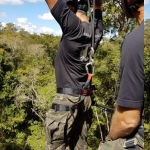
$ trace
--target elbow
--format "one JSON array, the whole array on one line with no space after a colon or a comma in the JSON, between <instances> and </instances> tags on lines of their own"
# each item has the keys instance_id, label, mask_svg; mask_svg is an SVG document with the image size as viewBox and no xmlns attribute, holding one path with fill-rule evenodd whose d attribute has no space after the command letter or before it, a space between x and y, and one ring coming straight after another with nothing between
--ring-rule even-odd
<instances>
[{"instance_id":1,"label":"elbow","mask_svg":"<svg viewBox=\"0 0 150 150\"><path fill-rule=\"evenodd\" d=\"M130 133L134 131L137 127L139 124L140 120L134 119L130 120L132 119L126 119L128 120L124 120L122 123L122 124L126 130L127 131Z\"/></svg>"}]
</instances>

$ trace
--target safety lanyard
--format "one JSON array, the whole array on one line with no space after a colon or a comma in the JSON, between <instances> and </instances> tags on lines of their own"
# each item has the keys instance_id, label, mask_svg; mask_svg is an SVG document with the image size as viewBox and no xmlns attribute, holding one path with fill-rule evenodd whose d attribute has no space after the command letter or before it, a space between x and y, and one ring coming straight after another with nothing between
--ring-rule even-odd
<instances>
[{"instance_id":1,"label":"safety lanyard","mask_svg":"<svg viewBox=\"0 0 150 150\"><path fill-rule=\"evenodd\" d=\"M93 77L94 73L94 61L93 57L94 53L94 39L95 35L94 31L95 17L95 0L93 0L93 17L92 15L90 5L90 0L88 0L88 8L91 18L92 26L91 24L91 29L92 35L91 33L92 37L92 44L90 48L89 57L89 61L86 65L85 67L88 74L92 74ZM89 72L89 68L88 68L91 64L91 72Z\"/></svg>"}]
</instances>

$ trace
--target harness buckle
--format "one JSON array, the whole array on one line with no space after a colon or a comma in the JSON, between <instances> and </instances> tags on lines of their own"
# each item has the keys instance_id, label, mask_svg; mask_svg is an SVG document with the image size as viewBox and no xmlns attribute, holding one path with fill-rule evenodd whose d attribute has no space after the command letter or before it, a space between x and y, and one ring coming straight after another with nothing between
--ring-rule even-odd
<instances>
[{"instance_id":1,"label":"harness buckle","mask_svg":"<svg viewBox=\"0 0 150 150\"><path fill-rule=\"evenodd\" d=\"M88 66L91 66L91 73L94 74L94 60L92 58L94 54L94 50L91 46L89 53L89 61L86 65L85 68L88 74L90 73Z\"/></svg>"},{"instance_id":2,"label":"harness buckle","mask_svg":"<svg viewBox=\"0 0 150 150\"><path fill-rule=\"evenodd\" d=\"M134 147L138 144L138 142L136 138L134 137L135 138L128 139L124 142L124 146L123 147L127 149L127 148Z\"/></svg>"}]
</instances>

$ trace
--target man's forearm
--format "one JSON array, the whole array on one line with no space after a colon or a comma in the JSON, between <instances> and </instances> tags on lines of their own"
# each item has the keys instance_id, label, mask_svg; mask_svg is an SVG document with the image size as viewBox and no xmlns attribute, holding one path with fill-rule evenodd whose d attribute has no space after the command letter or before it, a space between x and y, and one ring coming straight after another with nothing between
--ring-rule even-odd
<instances>
[{"instance_id":1,"label":"man's forearm","mask_svg":"<svg viewBox=\"0 0 150 150\"><path fill-rule=\"evenodd\" d=\"M139 123L140 119L140 109L134 109L128 110L127 108L124 109L127 109L127 110L122 110L123 108L118 106L117 105L117 109L116 109L114 114L112 118L110 129L110 133L109 131L108 137L112 140L115 140L119 138L128 136L129 135L135 130Z\"/></svg>"},{"instance_id":2,"label":"man's forearm","mask_svg":"<svg viewBox=\"0 0 150 150\"><path fill-rule=\"evenodd\" d=\"M58 0L45 0L50 10L52 9Z\"/></svg>"},{"instance_id":3,"label":"man's forearm","mask_svg":"<svg viewBox=\"0 0 150 150\"><path fill-rule=\"evenodd\" d=\"M102 10L102 0L95 0L95 9L99 9Z\"/></svg>"},{"instance_id":4,"label":"man's forearm","mask_svg":"<svg viewBox=\"0 0 150 150\"><path fill-rule=\"evenodd\" d=\"M119 118L114 114L112 118L110 129L108 136L111 140L115 140L119 138L124 137L132 133L134 131L132 130L126 129L125 126L122 125L121 121L119 121Z\"/></svg>"}]
</instances>

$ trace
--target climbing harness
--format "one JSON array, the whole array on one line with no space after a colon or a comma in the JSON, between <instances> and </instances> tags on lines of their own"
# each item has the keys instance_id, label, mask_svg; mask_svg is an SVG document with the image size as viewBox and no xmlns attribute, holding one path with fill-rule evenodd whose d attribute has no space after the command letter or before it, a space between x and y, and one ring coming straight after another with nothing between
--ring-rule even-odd
<instances>
[{"instance_id":1,"label":"climbing harness","mask_svg":"<svg viewBox=\"0 0 150 150\"><path fill-rule=\"evenodd\" d=\"M73 106L69 106L54 104L53 103L52 108L56 110L56 111L60 111L71 110L75 108L77 108L77 106L80 102L84 100L85 96L91 96L92 102L92 106L96 106L105 110L106 112L106 110L112 113L114 110L106 106L98 104L94 100L93 91L96 90L96 86L91 84L92 82L92 78L94 75L94 59L93 59L95 51L94 47L95 45L94 41L95 39L95 0L93 0L93 5L90 0L84 0L84 2L82 1L82 3L76 8L83 12L84 10L85 12L88 10L90 16L91 24L91 44L88 44L85 48L82 53L82 56L79 58L82 60L85 62L86 62L85 69L87 73L87 80L82 88L82 89L61 88L57 88L57 93L68 94L73 96L77 96L80 95L80 101L74 105ZM66 0L69 2L77 2L77 0ZM91 13L91 6L93 7L93 11ZM81 0L78 0L79 4L81 1ZM85 1L86 4L84 4ZM88 6L88 7L86 6L87 4Z\"/></svg>"},{"instance_id":2,"label":"climbing harness","mask_svg":"<svg viewBox=\"0 0 150 150\"><path fill-rule=\"evenodd\" d=\"M83 51L83 56L79 58L82 59L86 62L85 69L87 73L87 80L82 88L82 89L63 88L57 88L57 93L64 94L66 94L74 96L80 96L80 98L79 102L73 105L74 106L69 106L57 104L52 104L52 109L54 109L56 111L71 111L78 108L77 105L83 101L86 95L87 96L91 96L93 94L93 90L94 90L97 88L93 85L91 85L91 81L94 74L94 62L93 58L94 52L94 14L95 14L93 9L93 15L91 31L92 29L92 44L87 45ZM78 2L79 4L79 6L77 6L77 10L84 12L85 10L85 13L88 9L88 7L90 12L90 10L91 5L90 0L83 0L85 1L79 0L67 0L67 3ZM95 0L93 0L93 5L95 8Z\"/></svg>"}]
</instances>

